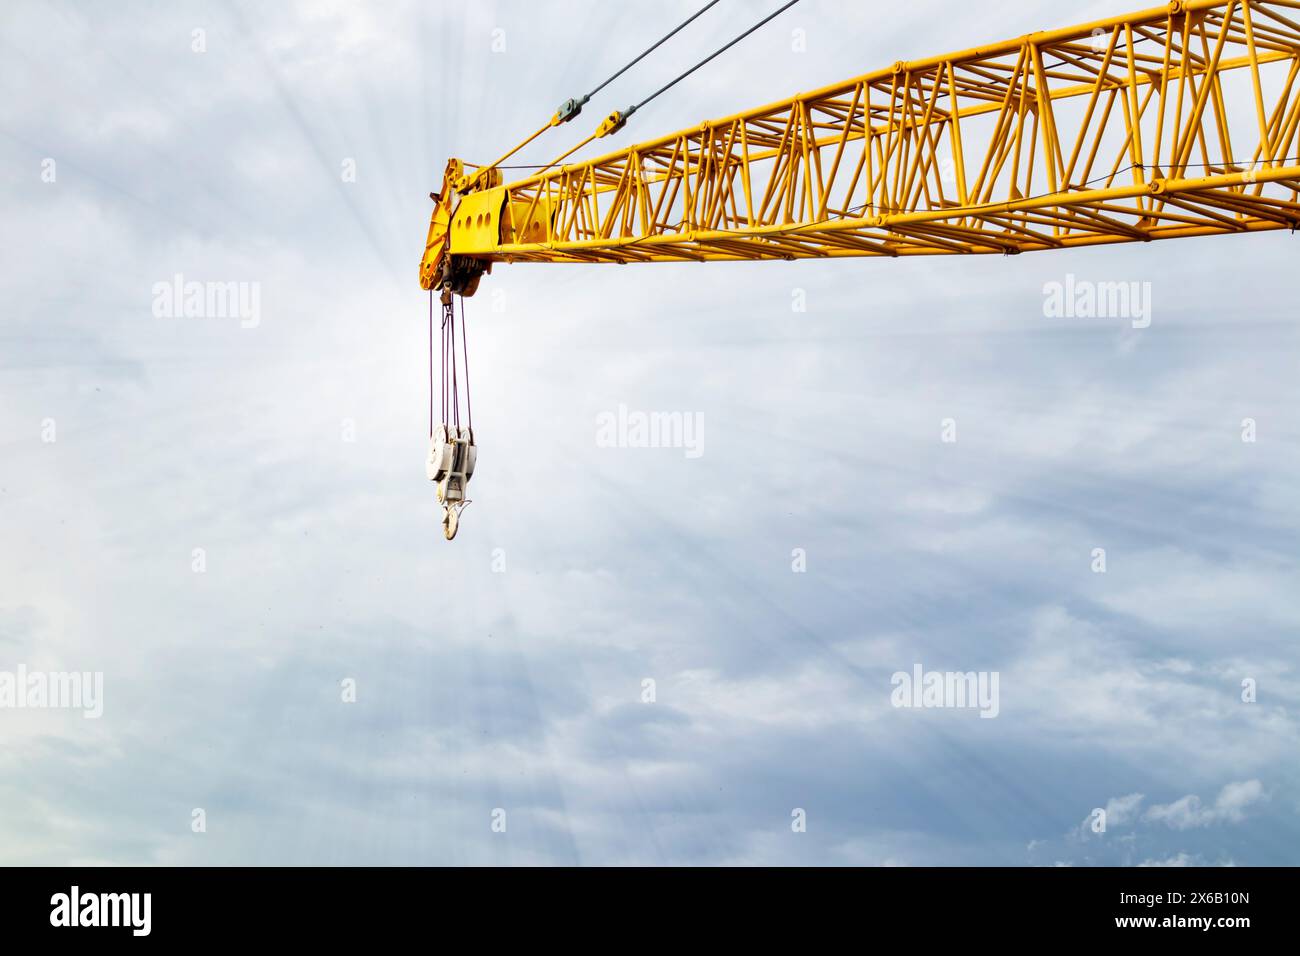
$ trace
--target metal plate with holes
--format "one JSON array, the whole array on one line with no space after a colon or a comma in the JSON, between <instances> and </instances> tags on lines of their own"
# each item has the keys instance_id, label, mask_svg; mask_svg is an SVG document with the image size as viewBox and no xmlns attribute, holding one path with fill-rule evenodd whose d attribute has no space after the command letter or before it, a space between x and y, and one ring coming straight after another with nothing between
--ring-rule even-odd
<instances>
[{"instance_id":1,"label":"metal plate with holes","mask_svg":"<svg viewBox=\"0 0 1300 956\"><path fill-rule=\"evenodd\" d=\"M501 245L506 246L518 244L545 243L551 241L551 206L549 201L540 197L534 200L512 202L505 210L505 222L501 232Z\"/></svg>"},{"instance_id":2,"label":"metal plate with holes","mask_svg":"<svg viewBox=\"0 0 1300 956\"><path fill-rule=\"evenodd\" d=\"M450 250L454 255L470 255L495 251L499 246L501 210L506 196L504 186L481 192L471 193L463 197L456 209L452 221Z\"/></svg>"}]
</instances>

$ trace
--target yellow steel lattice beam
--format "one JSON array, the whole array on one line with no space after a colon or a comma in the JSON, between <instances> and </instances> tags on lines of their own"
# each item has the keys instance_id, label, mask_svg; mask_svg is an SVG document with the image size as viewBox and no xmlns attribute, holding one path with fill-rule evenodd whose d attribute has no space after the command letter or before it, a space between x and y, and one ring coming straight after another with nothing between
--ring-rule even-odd
<instances>
[{"instance_id":1,"label":"yellow steel lattice beam","mask_svg":"<svg viewBox=\"0 0 1300 956\"><path fill-rule=\"evenodd\" d=\"M1255 231L1300 226L1300 0L1184 0L1162 7L893 67L510 184L478 182L466 195L459 162L450 163L420 274L424 288L450 281L464 292L492 262L623 262L742 260L1022 252L1085 245Z\"/></svg>"}]
</instances>

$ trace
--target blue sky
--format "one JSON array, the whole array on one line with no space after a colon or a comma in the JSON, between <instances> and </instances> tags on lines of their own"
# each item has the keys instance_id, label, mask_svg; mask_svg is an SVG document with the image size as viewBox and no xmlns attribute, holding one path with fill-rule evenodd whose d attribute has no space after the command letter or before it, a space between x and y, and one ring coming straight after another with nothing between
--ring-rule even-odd
<instances>
[{"instance_id":1,"label":"blue sky","mask_svg":"<svg viewBox=\"0 0 1300 956\"><path fill-rule=\"evenodd\" d=\"M1294 237L1284 233L970 260L499 267L467 305L480 458L460 536L445 543L423 461L427 427L426 298L416 282L430 202L448 155L485 162L623 63L695 6L507 2L492 4L6 4L0 15L3 307L0 349L0 666L103 672L105 713L0 710L0 861L8 863L1296 864L1300 859L1296 641L1300 604ZM1123 3L865 6L808 0L638 114L620 139L628 143L912 58L1124 11ZM600 96L590 115L632 103L757 16L760 6L729 0ZM891 674L923 668L1000 674L999 715L891 707ZM1044 316L1044 287L1067 279L1150 283L1152 322ZM260 320L155 317L152 289L175 276L259 285ZM619 406L700 416L704 451L598 447L597 418ZM524 161L548 160L578 137L568 127ZM1105 834L1087 826L1094 807L1108 809Z\"/></svg>"}]
</instances>

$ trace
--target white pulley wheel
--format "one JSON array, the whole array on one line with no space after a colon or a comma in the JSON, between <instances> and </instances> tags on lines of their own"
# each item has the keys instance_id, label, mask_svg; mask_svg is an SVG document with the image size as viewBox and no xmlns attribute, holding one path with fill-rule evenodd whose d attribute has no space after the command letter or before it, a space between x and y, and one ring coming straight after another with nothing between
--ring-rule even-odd
<instances>
[{"instance_id":1,"label":"white pulley wheel","mask_svg":"<svg viewBox=\"0 0 1300 956\"><path fill-rule=\"evenodd\" d=\"M464 444L464 455L462 463L462 468L466 483L473 477L477 455L477 450L472 432L467 426L460 433L461 440Z\"/></svg>"},{"instance_id":2,"label":"white pulley wheel","mask_svg":"<svg viewBox=\"0 0 1300 956\"><path fill-rule=\"evenodd\" d=\"M428 458L426 464L426 473L430 481L439 482L445 478L450 470L454 455L454 447L448 438L446 425L438 425L430 437Z\"/></svg>"}]
</instances>

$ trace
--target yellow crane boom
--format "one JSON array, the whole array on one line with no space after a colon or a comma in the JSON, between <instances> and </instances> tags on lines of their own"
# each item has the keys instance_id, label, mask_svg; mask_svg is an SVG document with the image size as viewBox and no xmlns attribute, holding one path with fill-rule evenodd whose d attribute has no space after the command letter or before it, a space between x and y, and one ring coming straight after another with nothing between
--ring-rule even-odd
<instances>
[{"instance_id":1,"label":"yellow crane boom","mask_svg":"<svg viewBox=\"0 0 1300 956\"><path fill-rule=\"evenodd\" d=\"M589 160L559 166L506 185L495 167L468 173L459 159L449 161L433 215L420 273L421 285L470 295L493 262L630 262L740 260L1022 252L1086 245L1256 231L1300 226L1300 0L1176 0L1166 6L891 67ZM615 112L597 132L618 132L622 117Z\"/></svg>"}]
</instances>

